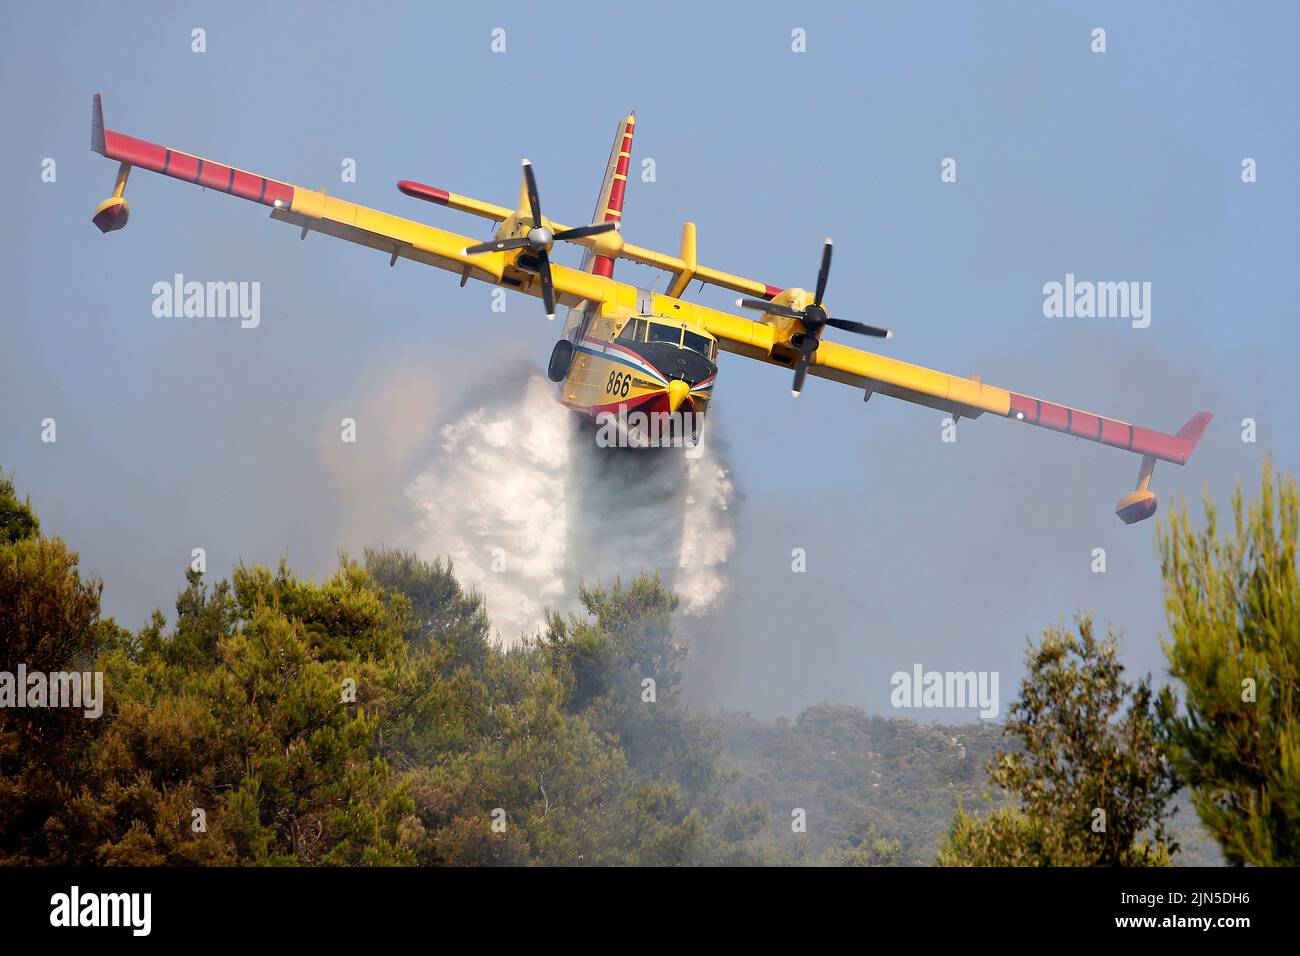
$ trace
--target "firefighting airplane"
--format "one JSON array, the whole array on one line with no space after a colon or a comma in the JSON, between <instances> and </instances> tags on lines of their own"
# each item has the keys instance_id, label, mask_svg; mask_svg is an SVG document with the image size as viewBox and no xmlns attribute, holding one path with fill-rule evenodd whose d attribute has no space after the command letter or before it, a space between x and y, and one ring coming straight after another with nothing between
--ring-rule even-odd
<instances>
[{"instance_id":1,"label":"firefighting airplane","mask_svg":"<svg viewBox=\"0 0 1300 956\"><path fill-rule=\"evenodd\" d=\"M1137 488L1122 497L1115 512L1127 525L1149 518L1157 510L1157 496L1149 487L1157 460L1185 464L1212 417L1201 411L1173 436L985 384L978 378L951 375L823 339L826 328L881 338L892 336L886 329L830 316L823 302L832 258L832 241L826 240L814 291L770 285L701 265L697 259L695 223L684 224L677 256L626 243L620 230L634 128L634 114L619 123L591 224L571 227L544 216L532 166L524 159L521 191L513 209L410 181L397 183L403 194L496 222L494 239L483 242L106 129L101 97L95 94L92 109L92 150L119 163L114 193L96 208L92 221L104 234L125 227L130 212L123 194L131 167L139 167L268 206L271 218L299 227L301 239L318 232L374 248L388 255L390 267L403 258L459 274L461 287L472 278L541 298L548 318L554 320L558 304L569 308L563 334L554 347L547 370L565 406L599 421L634 412L686 421L695 438L712 398L718 349L793 370L793 395L798 396L809 374L860 388L866 401L876 393L945 411L956 421L989 413L1140 454ZM686 301L683 297L693 280L738 292L737 306L760 314L758 321ZM657 268L671 277L664 294L612 279L618 257ZM550 260L557 239L585 247L580 269Z\"/></svg>"}]
</instances>

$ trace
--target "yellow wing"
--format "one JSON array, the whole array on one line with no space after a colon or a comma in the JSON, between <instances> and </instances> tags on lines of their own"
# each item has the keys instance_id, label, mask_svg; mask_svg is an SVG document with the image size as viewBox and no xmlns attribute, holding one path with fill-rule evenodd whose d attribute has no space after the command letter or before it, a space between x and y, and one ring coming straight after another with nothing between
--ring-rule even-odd
<instances>
[{"instance_id":1,"label":"yellow wing","mask_svg":"<svg viewBox=\"0 0 1300 956\"><path fill-rule=\"evenodd\" d=\"M471 278L499 284L539 297L537 275L518 266L516 253L465 254L465 249L479 240L391 214L116 132L105 128L100 95L93 97L92 150L121 163L115 194L99 206L93 220L104 233L125 227L128 216L124 193L128 171L135 166L270 207L272 218L300 227L303 239L315 231L373 248L389 256L391 265L403 257ZM585 298L602 302L608 280L557 264L552 267L561 303L573 306ZM502 219L515 215L508 209L438 191L446 204ZM580 239L575 242L585 245L593 241ZM556 231L568 228L552 223Z\"/></svg>"},{"instance_id":2,"label":"yellow wing","mask_svg":"<svg viewBox=\"0 0 1300 956\"><path fill-rule=\"evenodd\" d=\"M882 394L972 418L988 410L1005 416L1010 410L1010 392L970 378L959 377L837 343L823 340L813 356L810 374L859 388L870 394ZM723 350L787 367L792 367L796 353L787 336L779 336L779 326L713 310L704 310L704 327L718 339Z\"/></svg>"}]
</instances>

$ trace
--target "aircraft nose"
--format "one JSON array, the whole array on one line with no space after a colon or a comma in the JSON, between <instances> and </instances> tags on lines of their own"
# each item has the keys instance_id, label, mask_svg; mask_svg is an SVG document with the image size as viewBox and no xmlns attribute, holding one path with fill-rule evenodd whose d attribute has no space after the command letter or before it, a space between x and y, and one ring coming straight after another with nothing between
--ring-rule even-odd
<instances>
[{"instance_id":1,"label":"aircraft nose","mask_svg":"<svg viewBox=\"0 0 1300 956\"><path fill-rule=\"evenodd\" d=\"M685 381L676 379L669 382L668 391L668 398L669 414L675 413L689 394L690 390L690 385Z\"/></svg>"}]
</instances>

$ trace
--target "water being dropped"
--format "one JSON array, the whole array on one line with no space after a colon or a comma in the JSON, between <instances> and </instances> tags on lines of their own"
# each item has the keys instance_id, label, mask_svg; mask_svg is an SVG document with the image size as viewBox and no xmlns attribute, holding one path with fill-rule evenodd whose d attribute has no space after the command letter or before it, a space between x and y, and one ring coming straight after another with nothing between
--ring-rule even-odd
<instances>
[{"instance_id":1,"label":"water being dropped","mask_svg":"<svg viewBox=\"0 0 1300 956\"><path fill-rule=\"evenodd\" d=\"M416 518L404 543L425 558L450 557L463 584L483 594L500 640L508 644L542 628L546 608L564 612L575 608L578 582L605 583L656 572L679 594L683 614L701 616L718 605L727 594L726 563L734 547L736 493L726 461L707 437L701 455L690 458L682 448L626 449L597 447L594 428L556 402L553 386L539 373L531 372L524 386L469 405L438 426L438 452L407 485L404 494Z\"/></svg>"}]
</instances>

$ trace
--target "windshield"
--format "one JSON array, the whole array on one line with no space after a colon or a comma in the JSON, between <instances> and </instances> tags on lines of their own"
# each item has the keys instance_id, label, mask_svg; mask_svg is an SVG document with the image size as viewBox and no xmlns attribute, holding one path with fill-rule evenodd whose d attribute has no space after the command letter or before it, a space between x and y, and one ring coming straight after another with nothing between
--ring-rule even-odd
<instances>
[{"instance_id":1,"label":"windshield","mask_svg":"<svg viewBox=\"0 0 1300 956\"><path fill-rule=\"evenodd\" d=\"M712 341L706 336L688 331L684 332L684 346L689 349L707 358L712 359Z\"/></svg>"},{"instance_id":2,"label":"windshield","mask_svg":"<svg viewBox=\"0 0 1300 956\"><path fill-rule=\"evenodd\" d=\"M648 337L647 341L670 344L680 346L682 333L682 327L678 325L669 325L653 323L648 327Z\"/></svg>"},{"instance_id":3,"label":"windshield","mask_svg":"<svg viewBox=\"0 0 1300 956\"><path fill-rule=\"evenodd\" d=\"M618 337L622 341L629 341L638 342L645 341L647 322L643 319L639 318L635 318L627 321L624 326Z\"/></svg>"}]
</instances>

